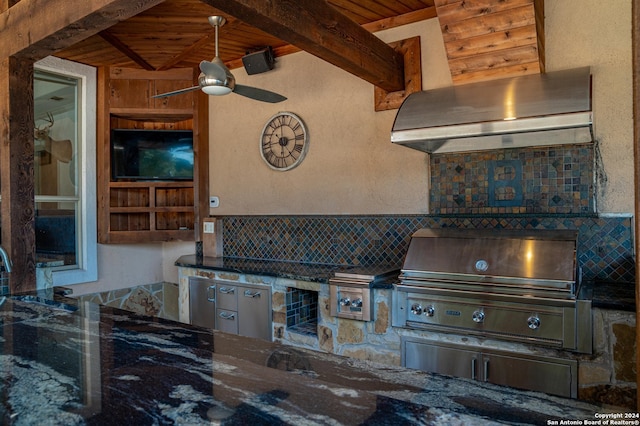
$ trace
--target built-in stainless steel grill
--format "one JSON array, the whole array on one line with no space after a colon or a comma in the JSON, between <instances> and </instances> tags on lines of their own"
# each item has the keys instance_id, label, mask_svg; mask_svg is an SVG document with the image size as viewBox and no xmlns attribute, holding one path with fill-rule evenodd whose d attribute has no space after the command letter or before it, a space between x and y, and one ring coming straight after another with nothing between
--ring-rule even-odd
<instances>
[{"instance_id":1,"label":"built-in stainless steel grill","mask_svg":"<svg viewBox=\"0 0 640 426\"><path fill-rule=\"evenodd\" d=\"M476 335L517 342L527 342L585 353L592 352L592 333L591 302L578 297L580 275L577 266L577 233L573 231L521 231L450 229L421 229L412 236L394 296L393 325L397 327Z\"/></svg>"}]
</instances>

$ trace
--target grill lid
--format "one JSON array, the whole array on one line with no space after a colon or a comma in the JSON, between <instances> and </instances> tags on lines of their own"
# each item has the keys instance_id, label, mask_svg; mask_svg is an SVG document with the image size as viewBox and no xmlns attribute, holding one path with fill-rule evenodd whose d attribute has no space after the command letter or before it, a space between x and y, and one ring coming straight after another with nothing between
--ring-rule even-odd
<instances>
[{"instance_id":1,"label":"grill lid","mask_svg":"<svg viewBox=\"0 0 640 426\"><path fill-rule=\"evenodd\" d=\"M418 277L425 279L442 279L464 281L497 282L511 283L518 282L527 282L554 287L572 289L576 279L576 261L577 231L546 231L540 230L528 231L452 229L421 229L413 233L402 269L402 278Z\"/></svg>"}]
</instances>

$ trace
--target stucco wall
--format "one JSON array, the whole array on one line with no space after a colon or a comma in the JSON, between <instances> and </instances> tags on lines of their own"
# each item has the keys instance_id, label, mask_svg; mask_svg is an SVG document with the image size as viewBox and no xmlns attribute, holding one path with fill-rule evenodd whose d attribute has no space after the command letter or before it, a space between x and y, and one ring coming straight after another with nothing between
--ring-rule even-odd
<instances>
[{"instance_id":1,"label":"stucco wall","mask_svg":"<svg viewBox=\"0 0 640 426\"><path fill-rule=\"evenodd\" d=\"M98 244L98 281L73 285L73 295L91 294L106 291L133 287L141 285L165 282L178 283L178 269L174 264L176 259L183 255L195 253L194 242L170 242L166 243L132 244Z\"/></svg>"},{"instance_id":2,"label":"stucco wall","mask_svg":"<svg viewBox=\"0 0 640 426\"><path fill-rule=\"evenodd\" d=\"M593 77L593 88L594 127L603 160L598 166L604 166L605 178L597 181L597 211L602 212L633 212L633 152L632 73L631 0L617 0L606 2L595 0L545 0L546 70L551 71L590 65Z\"/></svg>"},{"instance_id":3,"label":"stucco wall","mask_svg":"<svg viewBox=\"0 0 640 426\"><path fill-rule=\"evenodd\" d=\"M211 215L250 214L396 214L428 213L428 193L429 171L427 154L390 144L390 130L397 111L375 112L373 108L373 88L370 84L304 52L278 58L275 71L248 77L242 68L233 70L239 83L273 90L289 97L287 101L275 105L260 103L234 95L210 99L210 194L220 197L220 207L211 210ZM594 78L594 108L596 136L599 142L607 180L598 182L598 212L633 212L632 130L630 0L618 0L605 4L596 0L546 0L546 62L548 71L591 65ZM285 110L299 114L307 125L310 135L310 149L301 166L287 172L272 171L264 164L259 152L259 137L264 125L273 114ZM422 36L423 89L451 85L438 20L433 19L376 34L388 42L418 35Z\"/></svg>"},{"instance_id":4,"label":"stucco wall","mask_svg":"<svg viewBox=\"0 0 640 426\"><path fill-rule=\"evenodd\" d=\"M276 69L267 73L247 76L242 68L233 70L238 83L270 89L288 96L288 100L278 104L265 104L234 95L210 99L210 194L220 197L220 207L210 210L213 215L242 214L363 214L386 213L428 213L428 154L392 145L390 141L390 131L396 111L374 112L373 85L304 52L300 52L277 59ZM267 120L278 111L291 111L301 116L307 126L310 137L309 151L301 166L286 172L273 171L264 164L259 152L260 135ZM421 35L426 42L422 42L422 57L436 59L423 68L424 88L450 84L450 76L441 69L445 59L443 46L439 43L432 44L432 40L442 40L436 20L432 20L386 32L389 41Z\"/></svg>"}]
</instances>

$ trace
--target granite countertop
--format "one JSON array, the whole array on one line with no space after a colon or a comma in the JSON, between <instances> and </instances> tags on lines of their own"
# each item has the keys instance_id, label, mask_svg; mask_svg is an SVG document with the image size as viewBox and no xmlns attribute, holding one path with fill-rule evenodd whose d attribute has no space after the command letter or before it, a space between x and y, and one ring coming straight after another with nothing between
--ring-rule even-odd
<instances>
[{"instance_id":1,"label":"granite countertop","mask_svg":"<svg viewBox=\"0 0 640 426\"><path fill-rule=\"evenodd\" d=\"M268 276L313 282L328 283L329 279L337 272L345 272L362 273L366 271L372 271L379 272L397 269L399 274L400 266L388 265L356 266L315 264L284 261L263 260L221 257L198 257L194 255L185 255L178 258L175 262L175 266L208 269L227 272Z\"/></svg>"},{"instance_id":2,"label":"granite countertop","mask_svg":"<svg viewBox=\"0 0 640 426\"><path fill-rule=\"evenodd\" d=\"M586 280L581 283L579 294L580 299L591 300L593 308L634 312L636 311L635 290L635 282L616 282L597 280Z\"/></svg>"},{"instance_id":3,"label":"granite countertop","mask_svg":"<svg viewBox=\"0 0 640 426\"><path fill-rule=\"evenodd\" d=\"M617 282L597 281L591 284L591 294L592 306L603 309L607 309L636 312L635 289L635 283L631 282Z\"/></svg>"},{"instance_id":4,"label":"granite countertop","mask_svg":"<svg viewBox=\"0 0 640 426\"><path fill-rule=\"evenodd\" d=\"M121 425L202 424L244 425L275 424L389 425L404 424L548 424L551 419L594 420L597 413L621 411L612 407L604 408L577 401L462 379L375 364L220 332L155 318L142 317L117 309L69 299L50 300L40 296L11 296L0 299L1 346L0 363L0 416L5 424L61 424Z\"/></svg>"},{"instance_id":5,"label":"granite countertop","mask_svg":"<svg viewBox=\"0 0 640 426\"><path fill-rule=\"evenodd\" d=\"M227 272L271 276L316 282L327 282L336 270L342 267L335 265L322 265L280 261L245 259L239 258L217 257L199 257L195 255L185 255L178 258L175 263L176 266L209 269Z\"/></svg>"}]
</instances>

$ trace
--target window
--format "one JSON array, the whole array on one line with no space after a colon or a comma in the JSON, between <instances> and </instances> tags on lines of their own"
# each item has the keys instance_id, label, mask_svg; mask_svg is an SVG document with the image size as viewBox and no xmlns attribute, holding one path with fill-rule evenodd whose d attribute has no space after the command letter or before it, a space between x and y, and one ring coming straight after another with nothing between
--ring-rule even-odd
<instances>
[{"instance_id":1,"label":"window","mask_svg":"<svg viewBox=\"0 0 640 426\"><path fill-rule=\"evenodd\" d=\"M96 75L94 68L52 57L36 62L34 73L34 157L35 198L36 212L36 259L39 265L37 276L37 288L93 281L97 280L96 205L95 189L96 185L95 163Z\"/></svg>"}]
</instances>

